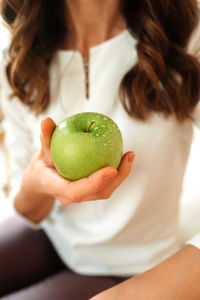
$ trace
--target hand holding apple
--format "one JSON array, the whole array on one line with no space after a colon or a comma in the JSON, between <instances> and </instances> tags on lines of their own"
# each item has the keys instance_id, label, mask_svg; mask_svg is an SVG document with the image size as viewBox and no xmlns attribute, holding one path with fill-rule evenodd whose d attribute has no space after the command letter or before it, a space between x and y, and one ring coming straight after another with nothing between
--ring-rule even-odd
<instances>
[{"instance_id":1,"label":"hand holding apple","mask_svg":"<svg viewBox=\"0 0 200 300\"><path fill-rule=\"evenodd\" d=\"M122 183L129 174L134 156L134 153L130 152L125 153L123 156L118 169L111 167L106 167L99 170L87 177L76 181L71 181L63 178L56 170L51 159L50 148L51 137L56 125L52 119L46 118L41 123L41 150L33 156L24 173L19 191L15 197L14 202L15 209L22 215L37 224L47 217L52 209L55 199L66 205L76 202L80 202L92 200L105 199L109 198L117 187Z\"/></svg>"},{"instance_id":2,"label":"hand holding apple","mask_svg":"<svg viewBox=\"0 0 200 300\"><path fill-rule=\"evenodd\" d=\"M110 197L114 191L125 179L128 176L131 169L133 159L135 155L133 152L126 152L123 156L118 169L111 166L102 168L89 176L75 181L67 180L60 175L55 168L51 157L50 148L51 138L56 126L55 122L50 118L45 118L41 124L41 149L39 153L34 156L27 171L29 175L28 184L26 185L32 185L32 190L37 191L37 194L48 195L59 200L64 206L75 202L79 202L102 199L106 199Z\"/></svg>"}]
</instances>

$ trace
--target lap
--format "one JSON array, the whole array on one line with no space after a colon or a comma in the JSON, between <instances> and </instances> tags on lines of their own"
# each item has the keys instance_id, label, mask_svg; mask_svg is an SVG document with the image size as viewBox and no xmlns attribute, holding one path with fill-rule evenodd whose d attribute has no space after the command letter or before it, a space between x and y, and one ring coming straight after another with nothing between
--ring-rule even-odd
<instances>
[{"instance_id":1,"label":"lap","mask_svg":"<svg viewBox=\"0 0 200 300\"><path fill-rule=\"evenodd\" d=\"M59 258L48 239L42 230L34 230L18 217L12 217L0 224L0 295L22 287L42 279L63 267L62 263Z\"/></svg>"},{"instance_id":2,"label":"lap","mask_svg":"<svg viewBox=\"0 0 200 300\"><path fill-rule=\"evenodd\" d=\"M57 300L55 299L64 300L88 300L88 299L104 290L109 288L119 283L125 279L117 277L87 276L76 274L67 270L63 270L57 273L56 273L37 283L17 292L6 296L8 297L2 298L5 300L27 300L25 299L34 300L36 299L41 300Z\"/></svg>"},{"instance_id":3,"label":"lap","mask_svg":"<svg viewBox=\"0 0 200 300\"><path fill-rule=\"evenodd\" d=\"M36 300L52 300L56 299L63 300L81 300L88 299L104 290L113 286L124 280L124 278L116 277L91 276L79 275L69 270L61 261L50 242L42 230L34 230L18 217L12 217L0 225L0 299L9 300Z\"/></svg>"}]
</instances>

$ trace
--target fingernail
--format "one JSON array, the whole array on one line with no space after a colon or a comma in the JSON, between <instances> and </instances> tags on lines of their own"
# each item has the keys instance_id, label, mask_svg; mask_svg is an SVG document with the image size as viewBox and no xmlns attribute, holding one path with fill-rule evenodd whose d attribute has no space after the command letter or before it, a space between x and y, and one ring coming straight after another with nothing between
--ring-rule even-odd
<instances>
[{"instance_id":1,"label":"fingernail","mask_svg":"<svg viewBox=\"0 0 200 300\"><path fill-rule=\"evenodd\" d=\"M105 180L111 180L114 176L115 178L116 172L112 171L110 171L105 174L103 175L105 176L103 176Z\"/></svg>"},{"instance_id":2,"label":"fingernail","mask_svg":"<svg viewBox=\"0 0 200 300\"><path fill-rule=\"evenodd\" d=\"M135 156L135 153L130 153L132 154L129 154L128 158L128 162L132 162Z\"/></svg>"}]
</instances>

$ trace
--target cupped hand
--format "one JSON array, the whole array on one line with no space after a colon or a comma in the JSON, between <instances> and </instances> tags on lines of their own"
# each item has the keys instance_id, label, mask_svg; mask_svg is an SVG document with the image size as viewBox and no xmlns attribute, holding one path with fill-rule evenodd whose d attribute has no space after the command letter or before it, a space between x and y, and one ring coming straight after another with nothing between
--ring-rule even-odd
<instances>
[{"instance_id":1,"label":"cupped hand","mask_svg":"<svg viewBox=\"0 0 200 300\"><path fill-rule=\"evenodd\" d=\"M134 153L130 151L125 153L118 168L110 167L106 167L99 170L87 177L76 181L67 180L60 175L55 168L51 157L50 148L51 137L56 126L55 122L50 118L46 118L41 123L41 151L33 159L35 166L37 170L35 170L41 179L40 184L40 188L42 193L50 195L57 199L64 205L80 202L93 200L108 199L117 188L126 178L129 175L135 155Z\"/></svg>"}]
</instances>

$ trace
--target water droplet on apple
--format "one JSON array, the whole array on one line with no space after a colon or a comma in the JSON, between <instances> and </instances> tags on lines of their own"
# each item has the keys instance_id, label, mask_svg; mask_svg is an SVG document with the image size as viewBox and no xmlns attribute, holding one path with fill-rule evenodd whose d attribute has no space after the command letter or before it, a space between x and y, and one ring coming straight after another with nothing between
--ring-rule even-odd
<instances>
[{"instance_id":1,"label":"water droplet on apple","mask_svg":"<svg viewBox=\"0 0 200 300\"><path fill-rule=\"evenodd\" d=\"M99 136L99 134L96 134L96 136Z\"/></svg>"},{"instance_id":2,"label":"water droplet on apple","mask_svg":"<svg viewBox=\"0 0 200 300\"><path fill-rule=\"evenodd\" d=\"M100 126L104 128L105 126L106 125L102 125Z\"/></svg>"},{"instance_id":3,"label":"water droplet on apple","mask_svg":"<svg viewBox=\"0 0 200 300\"><path fill-rule=\"evenodd\" d=\"M103 134L103 137L105 137L105 134Z\"/></svg>"},{"instance_id":4,"label":"water droplet on apple","mask_svg":"<svg viewBox=\"0 0 200 300\"><path fill-rule=\"evenodd\" d=\"M59 124L59 128L62 129L66 126L64 122L63 122Z\"/></svg>"},{"instance_id":5,"label":"water droplet on apple","mask_svg":"<svg viewBox=\"0 0 200 300\"><path fill-rule=\"evenodd\" d=\"M102 119L107 120L107 118L105 117Z\"/></svg>"}]
</instances>

